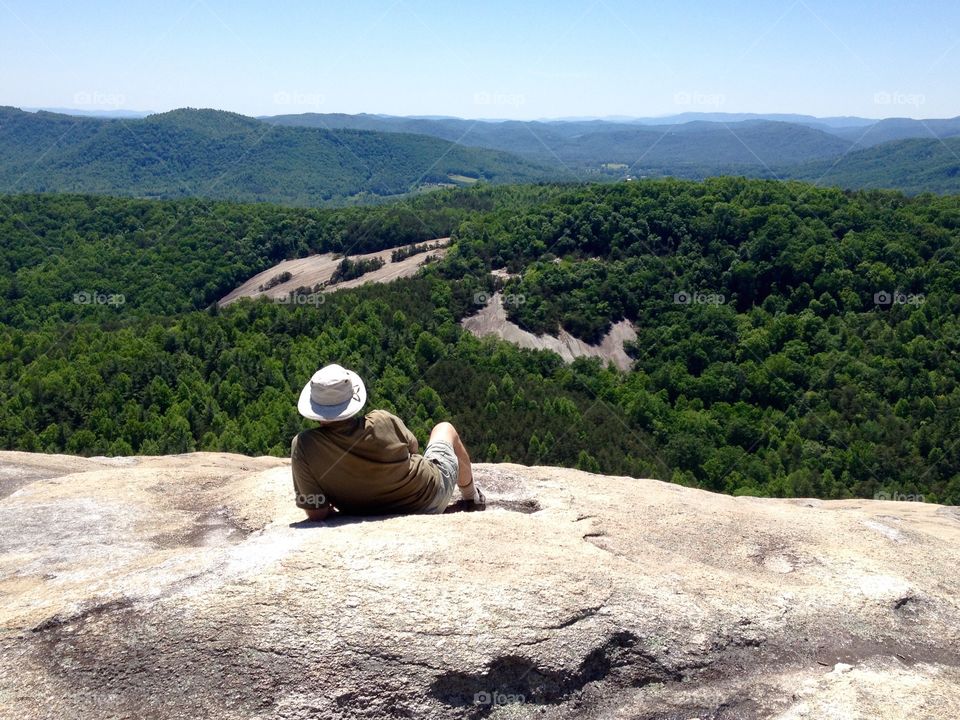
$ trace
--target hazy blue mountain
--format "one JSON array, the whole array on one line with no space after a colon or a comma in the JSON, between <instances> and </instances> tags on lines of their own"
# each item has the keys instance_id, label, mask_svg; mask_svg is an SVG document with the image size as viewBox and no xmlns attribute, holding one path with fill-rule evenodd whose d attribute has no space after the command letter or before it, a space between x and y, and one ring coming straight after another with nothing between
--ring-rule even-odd
<instances>
[{"instance_id":1,"label":"hazy blue mountain","mask_svg":"<svg viewBox=\"0 0 960 720\"><path fill-rule=\"evenodd\" d=\"M696 121L727 123L747 121L763 120L801 124L809 126L831 128L861 127L873 124L876 120L853 116L828 117L820 118L811 115L774 113L770 114L754 113L694 112L686 112L657 118L636 118L634 122L653 125L686 123Z\"/></svg>"},{"instance_id":2,"label":"hazy blue mountain","mask_svg":"<svg viewBox=\"0 0 960 720\"><path fill-rule=\"evenodd\" d=\"M412 118L368 115L312 114L271 117L265 121L281 124L428 134L465 145L500 149L545 162L561 162L568 176L671 176L695 178L724 174L770 177L796 177L849 187L885 187L911 192L960 192L956 179L957 150L954 143L940 144L938 140L960 136L960 118L921 120L891 118L877 121L858 117L819 118L803 115L685 113L665 118L641 118L616 122L606 119L579 119L564 121L498 121ZM906 139L922 141L906 143L891 142Z\"/></svg>"},{"instance_id":3,"label":"hazy blue mountain","mask_svg":"<svg viewBox=\"0 0 960 720\"><path fill-rule=\"evenodd\" d=\"M793 123L752 120L728 124L700 121L677 124L649 125L592 120L562 122L520 121L490 121L455 119L434 120L370 115L303 114L264 118L266 122L287 126L342 128L426 134L464 145L502 150L546 161L558 161L575 174L587 170L598 171L605 165L637 166L663 173L696 174L715 174L741 165L744 172L770 165L805 161L837 155L849 150L849 142L824 131Z\"/></svg>"},{"instance_id":4,"label":"hazy blue mountain","mask_svg":"<svg viewBox=\"0 0 960 720\"><path fill-rule=\"evenodd\" d=\"M671 115L642 117L624 116L592 116L545 118L529 121L519 121L551 124L556 123L579 123L643 125L673 125L699 121L721 123L733 123L762 120L794 123L817 127L844 128L864 127L880 122L876 119L853 116L819 117L803 114L773 113L685 112ZM396 116L381 114L367 114L349 115L334 113L325 114L313 113L295 115L261 116L258 119L285 124L302 124L297 119L313 118L315 120L325 118L371 118L401 122L407 120L455 120L468 123L479 122L503 123L507 120L474 120L443 116Z\"/></svg>"},{"instance_id":5,"label":"hazy blue mountain","mask_svg":"<svg viewBox=\"0 0 960 720\"><path fill-rule=\"evenodd\" d=\"M564 161L588 165L592 158L599 158L608 163L626 163L638 168L648 167L662 169L689 167L736 166L761 168L782 163L791 163L834 156L847 150L849 146L847 142L819 130L793 124L757 121L728 126L711 123L693 123L671 126L652 126L583 134L562 139L552 149Z\"/></svg>"},{"instance_id":6,"label":"hazy blue mountain","mask_svg":"<svg viewBox=\"0 0 960 720\"><path fill-rule=\"evenodd\" d=\"M895 140L912 139L940 139L960 135L960 117L948 119L925 119L921 120L906 118L886 118L866 127L837 129L834 134L849 140L858 148L870 147Z\"/></svg>"},{"instance_id":7,"label":"hazy blue mountain","mask_svg":"<svg viewBox=\"0 0 960 720\"><path fill-rule=\"evenodd\" d=\"M83 117L116 118L137 119L146 117L155 113L152 111L145 111L121 109L103 110L87 110L72 108L67 108L45 107L40 108L30 107L23 107L22 110L29 112L36 112L41 111Z\"/></svg>"}]
</instances>

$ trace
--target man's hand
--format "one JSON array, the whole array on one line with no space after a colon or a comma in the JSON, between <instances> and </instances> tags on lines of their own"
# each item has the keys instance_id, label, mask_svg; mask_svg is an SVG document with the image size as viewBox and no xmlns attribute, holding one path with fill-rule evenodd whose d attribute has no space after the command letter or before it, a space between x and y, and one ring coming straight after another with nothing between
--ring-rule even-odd
<instances>
[{"instance_id":1,"label":"man's hand","mask_svg":"<svg viewBox=\"0 0 960 720\"><path fill-rule=\"evenodd\" d=\"M303 508L309 520L314 521L323 521L330 515L335 514L334 508L330 505L320 508Z\"/></svg>"}]
</instances>

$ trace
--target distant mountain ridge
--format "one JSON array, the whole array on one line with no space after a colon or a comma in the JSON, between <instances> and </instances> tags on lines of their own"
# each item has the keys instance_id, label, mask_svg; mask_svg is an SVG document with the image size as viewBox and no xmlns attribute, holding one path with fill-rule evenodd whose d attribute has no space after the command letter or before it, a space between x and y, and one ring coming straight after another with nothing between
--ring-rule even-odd
<instances>
[{"instance_id":1,"label":"distant mountain ridge","mask_svg":"<svg viewBox=\"0 0 960 720\"><path fill-rule=\"evenodd\" d=\"M781 122L754 120L740 122L735 130L724 124L701 121L679 124L651 125L597 121L543 122L502 121L496 122L456 119L435 120L364 115L307 114L267 118L263 121L283 125L427 134L463 145L501 150L546 162L558 161L570 172L597 171L608 164L623 165L633 174L677 174L687 176L731 171L752 175L770 165L831 157L849 150L850 142L815 128Z\"/></svg>"},{"instance_id":2,"label":"distant mountain ridge","mask_svg":"<svg viewBox=\"0 0 960 720\"><path fill-rule=\"evenodd\" d=\"M429 134L469 146L495 148L546 161L552 158L562 163L567 173L646 176L669 175L694 179L723 174L811 180L820 184L839 184L849 188L882 187L912 192L960 192L956 179L960 158L949 138L960 137L960 118L916 120L907 118L870 119L855 117L818 118L804 115L688 113L662 118L646 118L618 121L582 119L559 121L498 121L311 113L263 118L268 123ZM905 140L918 140L905 146L898 143Z\"/></svg>"},{"instance_id":3,"label":"distant mountain ridge","mask_svg":"<svg viewBox=\"0 0 960 720\"><path fill-rule=\"evenodd\" d=\"M43 191L76 192L162 198L195 196L307 206L399 195L442 184L462 184L480 180L495 182L529 182L558 175L549 165L487 149L458 146L447 141L423 135L275 126L245 115L214 110L180 109L139 119L111 119L70 116L46 112L28 113L12 107L0 108L0 186L7 192Z\"/></svg>"},{"instance_id":4,"label":"distant mountain ridge","mask_svg":"<svg viewBox=\"0 0 960 720\"><path fill-rule=\"evenodd\" d=\"M912 137L946 137L960 134L960 117L919 119L896 117L878 119L855 116L832 116L822 117L792 113L753 113L686 112L659 117L582 117L548 118L527 121L504 119L473 119L448 116L397 116L385 114L304 113L269 116L257 116L260 120L288 125L293 124L311 125L322 121L335 128L346 122L352 127L363 127L367 129L387 129L392 124L426 122L501 125L505 123L523 123L545 125L589 124L595 128L605 125L650 126L668 126L699 122L725 124L761 121L790 123L825 130L845 139L855 140L867 133L876 139L871 144Z\"/></svg>"},{"instance_id":5,"label":"distant mountain ridge","mask_svg":"<svg viewBox=\"0 0 960 720\"><path fill-rule=\"evenodd\" d=\"M23 107L22 110L29 112L48 112L73 116L88 117L111 118L137 119L146 117L156 113L153 111L131 110L118 108L114 109L99 109L101 110L55 107Z\"/></svg>"},{"instance_id":6,"label":"distant mountain ridge","mask_svg":"<svg viewBox=\"0 0 960 720\"><path fill-rule=\"evenodd\" d=\"M305 113L298 115L284 115L259 118L265 122L288 126L297 126L373 130L388 132L406 132L428 134L464 144L483 142L488 146L506 150L526 152L545 151L538 139L580 139L587 135L644 136L657 137L665 133L698 131L730 135L728 123L693 114L688 118L673 123L668 117L659 123L645 120L625 121L585 120L549 121L483 120L386 116L362 114L358 115ZM785 120L751 116L736 120L739 129L759 126L768 123L783 127L790 123ZM847 143L834 143L833 147L846 147Z\"/></svg>"},{"instance_id":7,"label":"distant mountain ridge","mask_svg":"<svg viewBox=\"0 0 960 720\"><path fill-rule=\"evenodd\" d=\"M77 192L162 198L193 196L307 206L369 202L439 186L488 182L594 181L667 176L694 179L723 175L807 180L851 188L890 188L910 192L959 192L960 155L951 139L960 138L960 118L920 120L894 117L878 121L854 117L820 118L801 115L686 113L659 119L596 120L530 121L314 113L256 118L223 111L183 108L141 118L111 118L24 111L0 107L0 187L6 192L42 191Z\"/></svg>"},{"instance_id":8,"label":"distant mountain ridge","mask_svg":"<svg viewBox=\"0 0 960 720\"><path fill-rule=\"evenodd\" d=\"M892 141L909 139L940 140L960 135L960 117L949 119L938 119L918 120L907 118L890 118L879 121L867 127L838 129L834 132L839 136L853 141L856 149L871 147Z\"/></svg>"}]
</instances>

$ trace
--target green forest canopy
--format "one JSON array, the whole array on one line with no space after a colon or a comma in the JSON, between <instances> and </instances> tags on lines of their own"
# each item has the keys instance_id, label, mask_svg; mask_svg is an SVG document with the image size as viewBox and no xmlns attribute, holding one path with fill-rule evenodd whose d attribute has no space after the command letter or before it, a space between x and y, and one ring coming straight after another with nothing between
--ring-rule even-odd
<instances>
[{"instance_id":1,"label":"green forest canopy","mask_svg":"<svg viewBox=\"0 0 960 720\"><path fill-rule=\"evenodd\" d=\"M0 199L3 275L0 338L0 447L86 454L171 453L197 449L286 454L292 434L309 424L298 417L293 402L302 383L319 366L332 360L357 369L369 383L371 403L404 416L423 443L433 422L448 418L459 425L477 460L567 465L607 473L651 476L729 493L784 496L869 497L884 490L960 504L958 351L960 198L876 192L849 193L797 183L721 178L698 183L668 180L588 186L506 186L449 190L385 207L316 211L186 200L169 202L49 195ZM236 284L280 259L320 251L366 252L452 235L452 251L417 278L329 294L317 305L243 301L220 311L212 304ZM532 331L566 330L595 341L613 321L631 319L638 331L633 371L625 374L585 359L565 366L556 355L469 336L457 322L478 309L473 298L494 288L495 267L519 273L504 289L526 300L509 307L513 319Z\"/></svg>"}]
</instances>

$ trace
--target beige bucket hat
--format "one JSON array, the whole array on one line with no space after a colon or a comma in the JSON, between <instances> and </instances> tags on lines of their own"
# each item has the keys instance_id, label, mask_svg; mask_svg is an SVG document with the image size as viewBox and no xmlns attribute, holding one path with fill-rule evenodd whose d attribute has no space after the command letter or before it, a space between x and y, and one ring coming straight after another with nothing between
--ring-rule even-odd
<instances>
[{"instance_id":1,"label":"beige bucket hat","mask_svg":"<svg viewBox=\"0 0 960 720\"><path fill-rule=\"evenodd\" d=\"M358 413L366 401L366 390L363 382L357 374L335 363L322 368L315 373L302 389L298 403L298 410L301 415L309 419L328 422L346 419Z\"/></svg>"}]
</instances>

